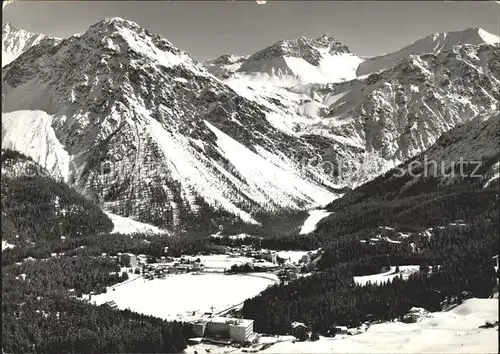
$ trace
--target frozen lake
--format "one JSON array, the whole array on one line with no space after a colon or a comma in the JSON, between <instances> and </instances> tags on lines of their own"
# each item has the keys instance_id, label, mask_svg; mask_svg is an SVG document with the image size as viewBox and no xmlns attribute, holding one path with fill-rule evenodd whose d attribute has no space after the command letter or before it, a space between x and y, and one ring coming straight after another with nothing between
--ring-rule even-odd
<instances>
[{"instance_id":1,"label":"frozen lake","mask_svg":"<svg viewBox=\"0 0 500 354\"><path fill-rule=\"evenodd\" d=\"M226 309L256 295L269 286L278 282L278 278L274 274L256 273L230 275L213 273L204 273L198 274L188 273L171 275L163 279L147 280L140 278L109 287L107 293L92 296L91 303L99 305L109 301L115 301L119 309L128 309L142 314L151 315L165 319L186 319L193 315L193 311L197 314L213 311L218 312Z\"/></svg>"}]
</instances>

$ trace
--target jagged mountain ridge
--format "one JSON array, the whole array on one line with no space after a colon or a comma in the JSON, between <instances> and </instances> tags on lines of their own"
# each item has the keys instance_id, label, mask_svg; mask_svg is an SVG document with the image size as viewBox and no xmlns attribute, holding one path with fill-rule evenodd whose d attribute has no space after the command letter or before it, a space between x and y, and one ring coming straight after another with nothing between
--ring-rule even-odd
<instances>
[{"instance_id":1,"label":"jagged mountain ridge","mask_svg":"<svg viewBox=\"0 0 500 354\"><path fill-rule=\"evenodd\" d=\"M230 78L241 66L241 64L248 58L243 56L237 56L228 54L224 54L214 59L205 61L203 63L204 67L212 74L222 80Z\"/></svg>"},{"instance_id":2,"label":"jagged mountain ridge","mask_svg":"<svg viewBox=\"0 0 500 354\"><path fill-rule=\"evenodd\" d=\"M320 120L310 125L303 125L304 130L317 132L317 128L353 139L370 151L376 151L382 158L401 162L428 148L445 131L480 114L497 108L500 97L500 45L483 44L457 46L437 54L427 54L405 57L394 67L379 73L372 74L364 79L339 84L296 87L297 91L309 94L328 106Z\"/></svg>"},{"instance_id":3,"label":"jagged mountain ridge","mask_svg":"<svg viewBox=\"0 0 500 354\"><path fill-rule=\"evenodd\" d=\"M302 37L291 40L281 40L247 57L241 57L226 55L205 62L204 64L210 72L222 79L244 79L254 81L261 84L273 83L273 84L289 86L293 84L311 82L328 82L348 80L355 77L355 70L362 60L351 52L348 47L330 36L324 35L317 38L310 38Z\"/></svg>"},{"instance_id":4,"label":"jagged mountain ridge","mask_svg":"<svg viewBox=\"0 0 500 354\"><path fill-rule=\"evenodd\" d=\"M274 128L268 121L266 108L242 97L211 75L198 63L163 38L139 27L133 22L112 18L95 24L84 34L67 38L58 43L45 43L32 47L3 70L3 113L18 116L10 121L20 120L30 110L48 116L55 136L69 155L67 180L88 196L100 201L106 210L164 227L177 224L184 214L200 214L204 208L220 209L250 222L255 222L251 215L254 210L281 208L305 208L328 202L336 195L318 184L322 172L319 168L301 169L300 160L319 154L319 149L305 140L290 136ZM3 131L11 129L3 124Z\"/></svg>"},{"instance_id":5,"label":"jagged mountain ridge","mask_svg":"<svg viewBox=\"0 0 500 354\"><path fill-rule=\"evenodd\" d=\"M465 45L451 47L436 54L430 53L405 57L392 67L365 77L345 82L324 84L320 83L303 84L287 87L270 85L258 87L252 82L242 79L229 79L224 81L239 93L267 107L274 112L272 123L278 129L303 138L324 142L324 149L331 148L334 152L334 160L342 160L343 179L333 178L334 183L352 187L367 181L388 169L428 148L444 132L458 124L497 107L500 96L500 59L499 44Z\"/></svg>"},{"instance_id":6,"label":"jagged mountain ridge","mask_svg":"<svg viewBox=\"0 0 500 354\"><path fill-rule=\"evenodd\" d=\"M219 59L224 81L240 94L267 107L273 112L271 123L279 130L321 143L324 148L335 151L335 159L343 161L344 178L340 180L334 175L333 183L352 187L369 180L380 173L426 149L445 131L457 124L498 106L498 45L494 43L496 37L480 29L467 29L462 31L431 35L400 51L384 63L387 67L380 72L356 78L350 81L322 83L294 83L285 79L261 80L238 73L236 67L249 58L227 56ZM437 53L428 53L430 42ZM406 55L407 51L416 55ZM379 56L368 60L377 60Z\"/></svg>"},{"instance_id":7,"label":"jagged mountain ridge","mask_svg":"<svg viewBox=\"0 0 500 354\"><path fill-rule=\"evenodd\" d=\"M361 62L357 70L357 75L361 76L389 68L397 64L398 61L411 55L420 55L428 53L438 54L443 51L450 50L453 46L458 45L471 44L475 45L484 44L494 44L499 42L500 38L480 28L469 28L465 30L448 32L435 33L418 40L398 51L379 56L373 57Z\"/></svg>"},{"instance_id":8,"label":"jagged mountain ridge","mask_svg":"<svg viewBox=\"0 0 500 354\"><path fill-rule=\"evenodd\" d=\"M328 207L337 209L352 204L369 201L388 200L409 197L423 193L437 190L441 187L468 179L474 182L478 179L486 187L498 182L498 169L500 158L500 147L498 143L500 139L500 113L496 111L491 111L479 115L471 120L458 125L450 130L444 133L425 151L361 186L345 194L342 199L333 203Z\"/></svg>"},{"instance_id":9,"label":"jagged mountain ridge","mask_svg":"<svg viewBox=\"0 0 500 354\"><path fill-rule=\"evenodd\" d=\"M4 102L5 120L19 123L18 117L41 116L44 129L19 127L56 147L62 143L67 154L54 148L39 159L43 163L55 162L62 177L102 203L110 211L162 226L177 224L182 214L198 214L214 205L252 222L251 211L265 206L268 210L282 207L301 208L324 202L336 196L316 185L341 188L359 185L399 162L418 153L432 144L440 134L453 126L495 106L498 101L498 77L492 74L498 71L498 46L455 46L436 55L428 54L406 57L393 67L365 78L334 84L264 85L232 76L249 57L223 56L205 67L216 76L221 66L234 66L226 72L228 88L208 74L201 65L163 39L137 28L137 24L117 19L111 19L91 27L87 33L66 39L64 46L53 42L45 42L32 48L13 70L4 70L4 91L9 92ZM105 53L99 62L79 58L74 52L97 48ZM296 47L277 45L263 57L297 55ZM107 176L98 168L112 163L128 172L125 178L116 173ZM30 142L9 138L6 142L23 151L29 150ZM51 81L46 73L51 71L66 73L63 79ZM299 189L274 182L272 176L280 176ZM3 123L3 136L14 135L12 125ZM327 168L340 165L342 178ZM171 90L156 87L152 82L175 87ZM340 44L333 53L349 51ZM250 168L253 164L260 165L258 174ZM112 146L108 151L98 153L102 146ZM21 72L27 65L35 74ZM163 158L161 173L156 162ZM325 42L332 41L331 37L322 36ZM44 151L36 146L31 146L31 150ZM126 28L117 31L117 23ZM199 106L209 106L200 113ZM322 161L328 163L326 172ZM165 172L165 179L157 177Z\"/></svg>"},{"instance_id":10,"label":"jagged mountain ridge","mask_svg":"<svg viewBox=\"0 0 500 354\"><path fill-rule=\"evenodd\" d=\"M14 60L21 54L33 46L44 40L53 41L58 41L59 39L54 38L38 33L33 33L17 28L9 23L7 23L2 26L2 68Z\"/></svg>"}]
</instances>

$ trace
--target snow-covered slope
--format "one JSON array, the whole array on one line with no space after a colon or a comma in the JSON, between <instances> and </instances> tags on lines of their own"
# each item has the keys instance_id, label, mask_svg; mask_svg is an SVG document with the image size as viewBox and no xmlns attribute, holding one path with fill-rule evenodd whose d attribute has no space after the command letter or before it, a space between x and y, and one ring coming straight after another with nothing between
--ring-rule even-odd
<instances>
[{"instance_id":1,"label":"snow-covered slope","mask_svg":"<svg viewBox=\"0 0 500 354\"><path fill-rule=\"evenodd\" d=\"M423 155L430 161L443 161L448 169L453 163L458 164L461 158L464 161L485 161L493 159L498 159L500 155L500 148L499 144L500 134L500 113L497 111L487 114L482 114L469 122L457 126L441 136Z\"/></svg>"},{"instance_id":2,"label":"snow-covered slope","mask_svg":"<svg viewBox=\"0 0 500 354\"><path fill-rule=\"evenodd\" d=\"M304 168L299 164L302 158L312 158L320 153L319 147L299 137L282 132L269 123L267 116L272 113L268 108L243 97L209 73L197 62L163 38L143 29L133 22L112 18L93 25L83 34L65 39L56 45L41 44L21 55L3 70L3 112L6 117L22 117L29 111L44 112L47 122L50 116L51 129L45 124L45 132L53 133L69 156L69 183L90 197L101 202L108 211L163 227L181 225L193 216L217 214L220 219L238 216L245 221L256 222L251 214L256 210L273 210L285 207L295 209L309 208L327 203L337 196L321 185L322 170L316 167ZM28 144L16 144L16 137L40 130L22 123L14 136L9 135L10 126L6 126L6 143L25 151L32 147ZM34 145L43 144L44 134L39 133Z\"/></svg>"},{"instance_id":3,"label":"snow-covered slope","mask_svg":"<svg viewBox=\"0 0 500 354\"><path fill-rule=\"evenodd\" d=\"M154 226L147 224L143 223L111 213L105 212L106 215L110 218L113 223L114 227L111 233L130 234L138 233L147 234L167 234L166 231Z\"/></svg>"},{"instance_id":4,"label":"snow-covered slope","mask_svg":"<svg viewBox=\"0 0 500 354\"><path fill-rule=\"evenodd\" d=\"M399 352L416 353L498 353L498 333L496 328L478 328L487 321L493 323L498 319L498 299L480 299L475 298L467 300L450 311L442 311L430 313L428 317L411 324L406 324L398 321L372 324L366 332L356 335L331 338L322 337L316 342L309 341L301 342L288 340L274 345L262 351L264 353L395 353Z\"/></svg>"},{"instance_id":5,"label":"snow-covered slope","mask_svg":"<svg viewBox=\"0 0 500 354\"><path fill-rule=\"evenodd\" d=\"M321 147L322 152L316 161L307 161L306 165L321 164L327 174L322 183L338 187L346 186L353 187L369 180L431 146L443 132L482 113L498 108L498 101L500 97L500 55L499 44L495 44L495 37L489 36L484 31L472 29L444 35L431 36L397 53L397 61L381 72L344 82L330 82L328 75L320 79L310 73L306 74L309 80L298 80L296 75L276 75L276 69L266 72L268 65L271 69L276 61L301 60L310 65L321 62L323 52L315 50L326 43L338 43L327 37L321 37L317 40L282 41L247 58L226 57L218 68L224 70L223 81L241 95L269 109L273 113L266 116L268 120L275 128L288 134L303 138ZM333 52L336 56L346 54L346 48L332 44ZM430 39L437 52L425 54ZM335 170L341 170L339 175L330 171ZM258 66L263 57L265 65Z\"/></svg>"},{"instance_id":6,"label":"snow-covered slope","mask_svg":"<svg viewBox=\"0 0 500 354\"><path fill-rule=\"evenodd\" d=\"M303 226L302 226L299 234L307 234L313 232L316 228L318 223L324 218L331 214L331 213L324 209L316 209L318 210L313 210L309 211L309 216L304 222Z\"/></svg>"},{"instance_id":7,"label":"snow-covered slope","mask_svg":"<svg viewBox=\"0 0 500 354\"><path fill-rule=\"evenodd\" d=\"M214 59L203 62L204 67L212 74L220 79L226 79L230 77L240 68L242 64L247 58L242 56L238 56L226 54L221 56Z\"/></svg>"},{"instance_id":8,"label":"snow-covered slope","mask_svg":"<svg viewBox=\"0 0 500 354\"><path fill-rule=\"evenodd\" d=\"M3 112L20 116L29 111L45 112L44 124L21 124L11 119L9 124L23 130L9 135L10 126L5 125L6 146L18 148L43 163L44 151L18 139L38 131L39 141L59 141L62 149L52 150L57 166L46 166L53 171L65 171L69 165L68 181L91 198L102 201L109 211L163 227L183 224L184 216L218 213L252 222L254 210L298 209L320 206L355 186L367 181L430 147L442 133L482 113L497 109L500 96L500 44L443 46L438 53L406 56L389 69L357 79L332 83L348 72L332 62L346 57L359 62L346 47L330 37L281 41L248 57L225 56L202 65L164 39L128 21L112 18L91 26L86 33L65 39L58 43L43 41L19 57L3 70ZM325 68L332 70L329 75L315 76Z\"/></svg>"},{"instance_id":9,"label":"snow-covered slope","mask_svg":"<svg viewBox=\"0 0 500 354\"><path fill-rule=\"evenodd\" d=\"M387 162L386 168L412 157L430 147L442 133L480 114L498 109L500 96L500 45L462 45L436 54L426 54L418 56L410 56L403 59L394 67L360 80L354 80L346 83L323 85L302 85L294 87L293 91L304 94L311 97L310 106L314 101L325 106L317 119L306 122L297 122L297 128L302 135L309 134L322 135L343 142L338 137L344 137L344 142L360 146Z\"/></svg>"},{"instance_id":10,"label":"snow-covered slope","mask_svg":"<svg viewBox=\"0 0 500 354\"><path fill-rule=\"evenodd\" d=\"M53 176L67 181L69 170L69 155L57 138L51 125L53 118L43 111L23 111L21 110L8 113L2 114L2 149L9 149L19 151L30 157L37 163L51 171Z\"/></svg>"},{"instance_id":11,"label":"snow-covered slope","mask_svg":"<svg viewBox=\"0 0 500 354\"><path fill-rule=\"evenodd\" d=\"M500 43L500 38L496 35L492 34L480 28L470 28L465 30L460 31L437 33L432 34L424 38L420 39L398 51L379 56L373 57L361 63L357 70L357 75L361 76L392 67L400 60L411 55L419 55L427 53L437 54L442 51L451 49L455 45L471 44L476 45L485 43L490 44Z\"/></svg>"},{"instance_id":12,"label":"snow-covered slope","mask_svg":"<svg viewBox=\"0 0 500 354\"><path fill-rule=\"evenodd\" d=\"M7 23L2 26L2 67L8 64L18 57L21 54L40 42L44 39L54 40L42 34L37 33L33 33L17 28L9 23Z\"/></svg>"}]
</instances>

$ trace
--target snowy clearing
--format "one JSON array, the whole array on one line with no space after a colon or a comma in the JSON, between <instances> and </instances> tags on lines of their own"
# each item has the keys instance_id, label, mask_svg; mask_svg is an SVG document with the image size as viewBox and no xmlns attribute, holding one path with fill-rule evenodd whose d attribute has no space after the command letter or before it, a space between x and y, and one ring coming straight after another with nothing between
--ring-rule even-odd
<instances>
[{"instance_id":1,"label":"snowy clearing","mask_svg":"<svg viewBox=\"0 0 500 354\"><path fill-rule=\"evenodd\" d=\"M97 305L103 304L109 301L115 301L119 309L128 309L142 314L151 315L165 319L186 319L195 312L199 315L212 310L216 313L241 303L248 298L255 296L269 286L279 281L276 275L260 273L251 273L243 275L204 274L187 273L187 274L174 275L168 276L164 279L145 280L141 278L113 286L115 290L111 287L107 289L107 293L93 296L90 302Z\"/></svg>"},{"instance_id":2,"label":"snowy clearing","mask_svg":"<svg viewBox=\"0 0 500 354\"><path fill-rule=\"evenodd\" d=\"M412 274L419 271L420 266L416 265L409 265L407 266L399 266L401 272L397 273L395 271L396 267L394 266L391 267L390 271L383 273L376 274L372 275L354 277L354 281L359 285L364 285L370 282L373 284L380 284L386 282L395 278L401 276L406 279Z\"/></svg>"},{"instance_id":3,"label":"snowy clearing","mask_svg":"<svg viewBox=\"0 0 500 354\"><path fill-rule=\"evenodd\" d=\"M492 183L496 180L500 178L500 174L497 174L495 175L491 178L484 184L484 188L486 188Z\"/></svg>"},{"instance_id":4,"label":"snowy clearing","mask_svg":"<svg viewBox=\"0 0 500 354\"><path fill-rule=\"evenodd\" d=\"M329 212L323 209L317 209L319 210L315 210L309 211L309 216L305 221L300 231L300 234L307 234L313 232L316 228L318 223L324 218L331 214L331 212Z\"/></svg>"},{"instance_id":5,"label":"snowy clearing","mask_svg":"<svg viewBox=\"0 0 500 354\"><path fill-rule=\"evenodd\" d=\"M114 227L111 233L130 234L136 233L157 234L167 234L167 232L155 226L133 220L129 218L120 216L109 212L103 212L112 220Z\"/></svg>"},{"instance_id":6,"label":"snowy clearing","mask_svg":"<svg viewBox=\"0 0 500 354\"><path fill-rule=\"evenodd\" d=\"M469 299L452 310L445 312L437 312L431 313L429 318L424 318L416 323L406 324L399 322L389 322L372 325L367 332L357 335L334 338L321 338L318 342L296 342L295 344L290 341L276 344L261 353L401 353L498 353L498 333L495 328L483 329L477 327L488 321L496 321L498 317L498 299Z\"/></svg>"}]
</instances>

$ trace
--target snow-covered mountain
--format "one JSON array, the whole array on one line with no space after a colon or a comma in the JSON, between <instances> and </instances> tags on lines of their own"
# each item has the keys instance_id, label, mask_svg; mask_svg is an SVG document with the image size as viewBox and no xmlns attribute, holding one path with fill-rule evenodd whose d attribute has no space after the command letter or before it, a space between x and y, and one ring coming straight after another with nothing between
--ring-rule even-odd
<instances>
[{"instance_id":1,"label":"snow-covered mountain","mask_svg":"<svg viewBox=\"0 0 500 354\"><path fill-rule=\"evenodd\" d=\"M352 54L349 48L332 37L323 35L313 39L302 37L292 40L282 40L247 57L237 57L224 55L216 59L205 62L207 69L222 79L226 79L232 76L260 83L270 83L288 86L294 84L312 82L333 82L353 79L357 68L362 59Z\"/></svg>"},{"instance_id":2,"label":"snow-covered mountain","mask_svg":"<svg viewBox=\"0 0 500 354\"><path fill-rule=\"evenodd\" d=\"M248 57L225 56L200 64L166 40L129 21L111 18L91 26L87 32L59 41L43 41L20 56L3 70L3 103L2 146L23 152L90 197L100 201L108 211L162 227L181 224L190 218L219 213L212 219L236 218L255 223L255 211L309 208L327 203L349 187L358 185L429 148L442 133L478 115L498 108L500 96L500 44L459 44L431 53L406 56L385 70L345 82L338 75L352 74L361 60L350 53L347 47L330 37L279 42ZM327 67L332 75L319 78L303 67L314 68L316 74ZM334 59L354 63L348 71L345 66L333 65Z\"/></svg>"},{"instance_id":3,"label":"snow-covered mountain","mask_svg":"<svg viewBox=\"0 0 500 354\"><path fill-rule=\"evenodd\" d=\"M382 72L373 74L364 79L340 84L296 87L296 89L317 98L322 103L328 106L319 122L303 126L303 131L318 133L318 129L334 134L348 137L364 147L368 151L376 152L383 158L397 163L415 155L429 147L441 134L459 124L487 111L498 109L500 96L500 45L460 45L439 53L405 57L395 66Z\"/></svg>"},{"instance_id":4,"label":"snow-covered mountain","mask_svg":"<svg viewBox=\"0 0 500 354\"><path fill-rule=\"evenodd\" d=\"M220 77L239 94L268 108L273 114L269 115L271 123L278 129L289 134L321 142L325 150L334 152L334 160L327 156L327 162L333 162L336 166L341 161L344 179L333 178L333 184L354 186L371 179L386 170L428 148L441 134L454 126L479 114L498 107L499 91L499 51L496 37L478 29L469 29L462 31L428 36L395 53L365 60L358 58L355 67L362 66L367 62L380 63L379 72L345 81L325 76L322 80L311 74L304 75L311 80L296 80L295 75L271 75L265 70L268 66L254 65L250 63L276 63L276 58L298 60L315 64L322 61L321 55L328 51L329 55L343 55L349 52L347 48L330 37L323 36L315 40L301 39L294 41L282 41L246 58L225 56L205 64L214 74L223 73ZM258 68L250 75L249 68ZM335 70L340 66L331 65Z\"/></svg>"},{"instance_id":5,"label":"snow-covered mountain","mask_svg":"<svg viewBox=\"0 0 500 354\"><path fill-rule=\"evenodd\" d=\"M396 66L382 72L372 74L366 78L345 83L325 85L304 85L295 87L294 90L308 95L326 106L320 121L312 125L303 125L304 130L314 130L320 127L341 133L355 139L369 150L380 151L383 156L403 160L430 146L440 134L456 125L481 113L498 108L498 101L500 97L500 45L483 44L454 46L449 50L438 53L407 57L398 62Z\"/></svg>"},{"instance_id":6,"label":"snow-covered mountain","mask_svg":"<svg viewBox=\"0 0 500 354\"><path fill-rule=\"evenodd\" d=\"M301 84L289 87L274 85L259 86L243 78L224 80L234 89L242 95L270 109L273 113L271 122L277 129L304 138L322 142L325 149L334 152L333 156L323 156L328 161L343 167L342 180L334 176L334 183L352 187L373 178L388 169L428 148L445 131L482 113L499 107L500 91L500 46L496 44L471 45L465 44L455 46L435 54L410 55L402 59L395 65L383 71L350 81L337 83L317 83Z\"/></svg>"},{"instance_id":7,"label":"snow-covered mountain","mask_svg":"<svg viewBox=\"0 0 500 354\"><path fill-rule=\"evenodd\" d=\"M357 69L357 75L361 76L392 67L400 60L411 55L421 55L427 53L437 54L443 51L449 50L456 45L470 44L477 45L485 43L490 44L500 43L500 38L480 28L471 28L461 31L434 33L424 38L420 39L398 51L379 56L373 57L362 62Z\"/></svg>"},{"instance_id":8,"label":"snow-covered mountain","mask_svg":"<svg viewBox=\"0 0 500 354\"><path fill-rule=\"evenodd\" d=\"M420 193L434 191L437 187L466 180L479 180L484 187L488 186L498 182L498 169L500 158L500 113L496 111L491 111L480 115L469 121L458 125L440 136L429 148L384 174L348 193L344 197L336 207L342 207L342 203L346 204L371 200L388 200L416 195Z\"/></svg>"},{"instance_id":9,"label":"snow-covered mountain","mask_svg":"<svg viewBox=\"0 0 500 354\"><path fill-rule=\"evenodd\" d=\"M18 57L18 56L43 40L52 40L57 41L57 39L45 36L45 35L37 33L33 33L17 28L9 23L7 23L2 26L2 67L8 64Z\"/></svg>"},{"instance_id":10,"label":"snow-covered mountain","mask_svg":"<svg viewBox=\"0 0 500 354\"><path fill-rule=\"evenodd\" d=\"M325 204L337 196L320 183L322 172L319 167L302 168L300 162L320 154L322 148L306 139L286 134L268 122L269 109L241 96L210 74L197 62L163 38L139 27L136 23L112 17L94 25L83 34L65 39L58 43L42 43L21 55L3 70L3 108L2 145L21 150L63 177L89 197L100 201L108 211L165 227L185 222L186 217L203 215L206 210L254 222L253 211L284 208L299 209Z\"/></svg>"}]
</instances>

